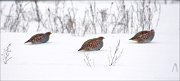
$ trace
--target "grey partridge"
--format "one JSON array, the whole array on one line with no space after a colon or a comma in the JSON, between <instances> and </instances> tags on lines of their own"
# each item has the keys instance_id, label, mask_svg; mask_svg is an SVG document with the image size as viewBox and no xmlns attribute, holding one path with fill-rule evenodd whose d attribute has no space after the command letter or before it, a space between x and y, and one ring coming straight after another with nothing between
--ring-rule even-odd
<instances>
[{"instance_id":1,"label":"grey partridge","mask_svg":"<svg viewBox=\"0 0 180 81\"><path fill-rule=\"evenodd\" d=\"M49 39L49 35L50 37L51 32L47 32L45 33L41 33L33 35L30 39L25 42L25 43L32 42L30 43L35 44L46 43Z\"/></svg>"},{"instance_id":2,"label":"grey partridge","mask_svg":"<svg viewBox=\"0 0 180 81\"><path fill-rule=\"evenodd\" d=\"M100 50L103 46L103 41L104 37L99 37L97 38L90 39L86 41L85 41L81 47L78 51L84 50L85 51L95 51Z\"/></svg>"},{"instance_id":3,"label":"grey partridge","mask_svg":"<svg viewBox=\"0 0 180 81\"><path fill-rule=\"evenodd\" d=\"M155 33L154 29L149 30L151 31L141 31L136 34L135 33L135 37L134 35L131 39L128 40L133 40L138 42L139 43L147 43L152 41L154 37Z\"/></svg>"}]
</instances>

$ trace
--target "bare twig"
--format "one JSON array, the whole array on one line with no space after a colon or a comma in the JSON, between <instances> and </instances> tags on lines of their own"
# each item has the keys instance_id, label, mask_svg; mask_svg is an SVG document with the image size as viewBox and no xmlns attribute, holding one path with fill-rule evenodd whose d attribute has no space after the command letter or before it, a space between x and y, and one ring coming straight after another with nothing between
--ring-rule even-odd
<instances>
[{"instance_id":1,"label":"bare twig","mask_svg":"<svg viewBox=\"0 0 180 81\"><path fill-rule=\"evenodd\" d=\"M100 17L98 21L99 24L101 29L101 33L107 33L107 29L108 31L107 27L108 23L107 22L108 17L107 13L107 9L103 9L99 11L100 15Z\"/></svg>"},{"instance_id":2,"label":"bare twig","mask_svg":"<svg viewBox=\"0 0 180 81\"><path fill-rule=\"evenodd\" d=\"M92 6L92 4L90 4L90 10L91 14L90 19L92 18L91 23L93 27L95 35L97 33L96 26L96 19L97 15L96 14L96 2L94 2Z\"/></svg>"},{"instance_id":3,"label":"bare twig","mask_svg":"<svg viewBox=\"0 0 180 81\"><path fill-rule=\"evenodd\" d=\"M10 51L11 42L4 50L2 54L1 53L4 64L7 64L8 62L12 57L10 55L11 49Z\"/></svg>"},{"instance_id":4,"label":"bare twig","mask_svg":"<svg viewBox=\"0 0 180 81\"><path fill-rule=\"evenodd\" d=\"M156 24L156 28L155 29L157 28L160 18L161 12L161 6L159 2L159 8L158 19Z\"/></svg>"},{"instance_id":5,"label":"bare twig","mask_svg":"<svg viewBox=\"0 0 180 81\"><path fill-rule=\"evenodd\" d=\"M175 69L176 72L178 72L178 67L176 63L174 63L172 70L173 73Z\"/></svg>"},{"instance_id":6,"label":"bare twig","mask_svg":"<svg viewBox=\"0 0 180 81\"><path fill-rule=\"evenodd\" d=\"M119 49L120 43L120 39L117 45L113 55L111 55L111 49L110 52L110 56L108 57L109 61L109 66L111 66L115 65L117 61L121 56L123 52L123 48L120 53L117 53Z\"/></svg>"},{"instance_id":7,"label":"bare twig","mask_svg":"<svg viewBox=\"0 0 180 81\"><path fill-rule=\"evenodd\" d=\"M91 59L90 59L89 55L84 53L85 59L84 57L84 61L88 67L90 67L94 66L94 61ZM93 62L92 63L92 61L93 61Z\"/></svg>"},{"instance_id":8,"label":"bare twig","mask_svg":"<svg viewBox=\"0 0 180 81\"><path fill-rule=\"evenodd\" d=\"M65 1L59 1L55 0L53 6L54 4L54 9L50 7L46 8L42 8L46 11L48 10L48 15L43 15L46 13L41 13L41 9L40 11L41 6L38 5L42 4L38 0L34 0L29 2L19 1L20 0L15 0L15 3L11 4L13 5L9 7L9 13L5 13L5 20L0 22L0 24L4 24L1 29L7 30L11 32L24 32L28 31L29 27L32 25L30 21L36 21L38 26L37 27L36 31L39 31L44 28L49 31L56 32L64 33L68 33L74 35L81 33L83 36L88 33L92 34L103 33L132 33L135 31L150 29L152 29L152 24L154 29L158 26L159 21L161 12L160 14L161 7L155 4L159 1L144 0L136 1L132 4L130 4L130 8L126 5L125 0L118 1L114 1L110 2L110 6L106 8L104 8L96 7L100 5L95 3L97 2L95 1L91 1L93 2L88 5L88 8L82 9L85 12L83 16L81 15L76 15L80 13L78 13L78 9L74 3L73 0L70 1L71 6L69 7L66 6ZM158 23L152 23L154 16L159 11L157 22ZM26 5L30 6L33 9L25 9ZM1 19L4 18L4 14L0 15ZM1 13L6 9L2 9ZM32 5L28 5L29 3Z\"/></svg>"},{"instance_id":9,"label":"bare twig","mask_svg":"<svg viewBox=\"0 0 180 81\"><path fill-rule=\"evenodd\" d=\"M36 6L36 13L38 24L37 32L38 31L40 30L40 23L41 21L39 9L37 2L39 0L34 0L34 2Z\"/></svg>"}]
</instances>

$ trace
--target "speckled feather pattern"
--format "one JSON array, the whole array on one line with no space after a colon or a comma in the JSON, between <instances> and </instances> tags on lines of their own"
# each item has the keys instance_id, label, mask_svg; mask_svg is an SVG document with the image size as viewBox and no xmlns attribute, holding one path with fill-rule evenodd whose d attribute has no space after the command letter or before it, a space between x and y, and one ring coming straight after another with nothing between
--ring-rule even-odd
<instances>
[{"instance_id":1,"label":"speckled feather pattern","mask_svg":"<svg viewBox=\"0 0 180 81\"><path fill-rule=\"evenodd\" d=\"M154 37L155 33L153 29L149 31L141 31L139 32L134 36L129 40L132 40L137 41L139 43L147 43L152 41Z\"/></svg>"},{"instance_id":2,"label":"speckled feather pattern","mask_svg":"<svg viewBox=\"0 0 180 81\"><path fill-rule=\"evenodd\" d=\"M100 37L96 38L90 39L83 43L83 44L79 50L78 51L82 50L87 51L95 51L100 50L103 46L103 41L104 37Z\"/></svg>"},{"instance_id":3,"label":"speckled feather pattern","mask_svg":"<svg viewBox=\"0 0 180 81\"><path fill-rule=\"evenodd\" d=\"M45 43L49 40L49 36L51 33L52 32L48 32L46 33L42 33L33 35L29 40L24 43L32 42L30 43L35 44Z\"/></svg>"}]
</instances>

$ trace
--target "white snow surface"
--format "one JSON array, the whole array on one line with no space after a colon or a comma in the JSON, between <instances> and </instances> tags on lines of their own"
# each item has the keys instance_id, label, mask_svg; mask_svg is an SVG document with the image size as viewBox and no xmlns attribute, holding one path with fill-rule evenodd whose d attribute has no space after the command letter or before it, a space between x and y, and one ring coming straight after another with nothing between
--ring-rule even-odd
<instances>
[{"instance_id":1,"label":"white snow surface","mask_svg":"<svg viewBox=\"0 0 180 81\"><path fill-rule=\"evenodd\" d=\"M12 57L7 64L3 64L1 59L1 80L179 80L179 29L180 31L179 24L179 4L167 5L162 5L161 17L157 29L155 29L155 37L151 43L139 44L129 40L134 34L107 34L87 35L83 37L79 36L73 36L68 34L64 34L54 33L50 36L48 43L33 45L28 44L24 44L25 41L29 39L32 35L36 34L35 32L31 33L32 32L24 33L17 33L1 32L1 54L4 48L10 43L13 45L10 48L12 52L10 54ZM99 51L92 51L90 52L76 51L80 48L84 41L88 39L94 38L101 36L105 36L103 48ZM114 51L119 40L120 40L120 45L118 53L123 49L123 53L114 66L109 66L109 61L108 57L114 54ZM84 60L85 58L84 54L86 54L90 57L92 66L90 67L87 66ZM172 71L174 64L177 64L177 70Z\"/></svg>"}]
</instances>

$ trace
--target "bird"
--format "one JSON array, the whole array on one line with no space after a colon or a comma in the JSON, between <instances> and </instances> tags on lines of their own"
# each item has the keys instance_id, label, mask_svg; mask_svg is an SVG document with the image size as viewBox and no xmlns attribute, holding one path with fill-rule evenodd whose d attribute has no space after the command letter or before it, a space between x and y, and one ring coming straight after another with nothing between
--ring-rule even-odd
<instances>
[{"instance_id":1,"label":"bird","mask_svg":"<svg viewBox=\"0 0 180 81\"><path fill-rule=\"evenodd\" d=\"M103 41L104 37L99 37L97 38L93 38L88 40L84 42L80 49L78 51L84 50L85 51L96 51L100 50L103 46Z\"/></svg>"},{"instance_id":2,"label":"bird","mask_svg":"<svg viewBox=\"0 0 180 81\"><path fill-rule=\"evenodd\" d=\"M128 40L132 40L135 41L139 43L148 43L152 41L154 37L155 33L154 29L150 29L152 30L147 31L149 30L141 31L137 33L131 38Z\"/></svg>"},{"instance_id":3,"label":"bird","mask_svg":"<svg viewBox=\"0 0 180 81\"><path fill-rule=\"evenodd\" d=\"M50 34L53 34L51 32L47 32L45 33L41 33L33 35L30 39L25 42L26 43L31 42L29 43L35 44L46 43L49 39Z\"/></svg>"}]
</instances>

